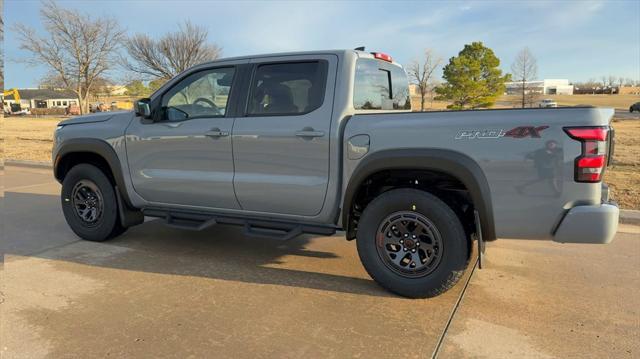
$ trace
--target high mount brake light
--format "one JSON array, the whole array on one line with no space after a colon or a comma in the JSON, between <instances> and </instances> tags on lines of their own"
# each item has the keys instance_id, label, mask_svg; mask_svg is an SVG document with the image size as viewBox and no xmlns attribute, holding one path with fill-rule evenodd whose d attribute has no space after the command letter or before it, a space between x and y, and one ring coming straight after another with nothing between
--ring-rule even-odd
<instances>
[{"instance_id":1,"label":"high mount brake light","mask_svg":"<svg viewBox=\"0 0 640 359\"><path fill-rule=\"evenodd\" d=\"M373 54L374 58L388 62L392 62L393 60L391 56L387 54L375 52L371 54Z\"/></svg>"},{"instance_id":2,"label":"high mount brake light","mask_svg":"<svg viewBox=\"0 0 640 359\"><path fill-rule=\"evenodd\" d=\"M607 162L607 158L606 143L609 132L609 127L567 127L563 129L570 137L582 143L582 152L580 156L575 159L575 182L597 183L601 181L604 168Z\"/></svg>"}]
</instances>

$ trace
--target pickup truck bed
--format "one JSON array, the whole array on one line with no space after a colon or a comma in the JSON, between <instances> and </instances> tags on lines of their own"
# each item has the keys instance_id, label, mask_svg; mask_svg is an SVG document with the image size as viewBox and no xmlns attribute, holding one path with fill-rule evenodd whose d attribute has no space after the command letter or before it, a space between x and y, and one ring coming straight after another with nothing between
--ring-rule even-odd
<instances>
[{"instance_id":1,"label":"pickup truck bed","mask_svg":"<svg viewBox=\"0 0 640 359\"><path fill-rule=\"evenodd\" d=\"M360 133L366 133L370 139L369 153L374 154L401 150L416 154L434 152L433 157L442 157L442 153L448 153L453 157L467 158L477 165L475 172L465 176L475 176L483 195L486 211L492 213L495 233L484 237L490 240L496 238L531 239L553 239L562 220L573 206L591 206L590 216L595 215L613 218L606 223L617 222L617 212L608 207L599 208L602 202L608 202L608 198L603 198L601 184L579 183L574 181L574 160L581 155L581 143L571 138L564 132L563 128L577 126L608 126L614 110L584 107L580 108L536 109L517 109L356 115L348 121L345 131L345 140ZM562 230L559 242L608 242L612 236L601 236L601 231L591 227L600 227L603 221L579 220L584 229L571 235ZM545 126L538 136L512 137L499 135L515 128L535 128ZM360 161L347 159L343 176L346 180L351 178ZM424 168L429 168L429 157L422 160L416 157ZM393 165L394 158L388 156L383 160L389 165ZM549 145L555 146L552 152L547 150ZM489 220L484 226L491 225ZM579 212L587 211L586 207Z\"/></svg>"}]
</instances>

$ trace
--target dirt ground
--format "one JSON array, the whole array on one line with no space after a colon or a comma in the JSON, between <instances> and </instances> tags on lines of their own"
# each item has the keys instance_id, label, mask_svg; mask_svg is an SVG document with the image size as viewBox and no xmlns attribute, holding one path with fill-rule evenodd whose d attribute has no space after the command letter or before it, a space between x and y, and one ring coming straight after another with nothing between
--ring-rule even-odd
<instances>
[{"instance_id":1,"label":"dirt ground","mask_svg":"<svg viewBox=\"0 0 640 359\"><path fill-rule=\"evenodd\" d=\"M622 208L631 209L640 209L640 140L640 121L634 120L614 121L613 125L616 130L616 145L614 161L607 171L605 181L613 187L614 198ZM51 162L52 134L61 118L48 118L40 119L21 117L4 119L5 153L7 159L46 162Z\"/></svg>"}]
</instances>

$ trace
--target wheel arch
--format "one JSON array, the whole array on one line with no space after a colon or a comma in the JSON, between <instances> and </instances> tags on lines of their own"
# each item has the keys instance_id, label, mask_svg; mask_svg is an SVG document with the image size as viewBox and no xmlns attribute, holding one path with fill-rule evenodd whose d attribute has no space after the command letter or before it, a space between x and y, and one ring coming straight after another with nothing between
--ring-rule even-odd
<instances>
[{"instance_id":1,"label":"wheel arch","mask_svg":"<svg viewBox=\"0 0 640 359\"><path fill-rule=\"evenodd\" d=\"M439 172L450 176L458 180L466 187L473 202L474 207L478 210L482 229L483 240L491 241L496 239L494 219L490 189L484 173L476 161L468 156L456 151L440 149L409 149L385 150L373 153L367 156L361 161L352 174L343 197L341 218L343 227L349 235L352 227L353 204L359 190L364 184L366 180L377 173L389 170L422 170Z\"/></svg>"},{"instance_id":2,"label":"wheel arch","mask_svg":"<svg viewBox=\"0 0 640 359\"><path fill-rule=\"evenodd\" d=\"M105 166L109 173L106 174L117 188L118 195L122 198L127 206L133 208L130 198L126 190L126 186L123 173L118 156L113 148L104 140L89 138L73 138L65 141L58 150L53 165L54 176L61 184L69 170L76 164L85 163L93 164L99 167Z\"/></svg>"}]
</instances>

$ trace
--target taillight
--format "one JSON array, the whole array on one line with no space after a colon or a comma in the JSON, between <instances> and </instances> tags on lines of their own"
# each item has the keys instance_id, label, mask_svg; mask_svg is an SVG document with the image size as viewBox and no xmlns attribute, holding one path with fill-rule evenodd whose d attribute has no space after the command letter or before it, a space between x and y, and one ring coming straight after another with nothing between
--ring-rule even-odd
<instances>
[{"instance_id":1,"label":"taillight","mask_svg":"<svg viewBox=\"0 0 640 359\"><path fill-rule=\"evenodd\" d=\"M374 58L388 62L392 62L393 60L391 56L387 54L375 52L371 54L373 54Z\"/></svg>"},{"instance_id":2,"label":"taillight","mask_svg":"<svg viewBox=\"0 0 640 359\"><path fill-rule=\"evenodd\" d=\"M609 127L567 127L563 129L570 137L579 141L582 143L582 152L580 156L575 159L575 181L580 182L594 183L601 181L604 168L607 162L607 138L609 131Z\"/></svg>"}]
</instances>

